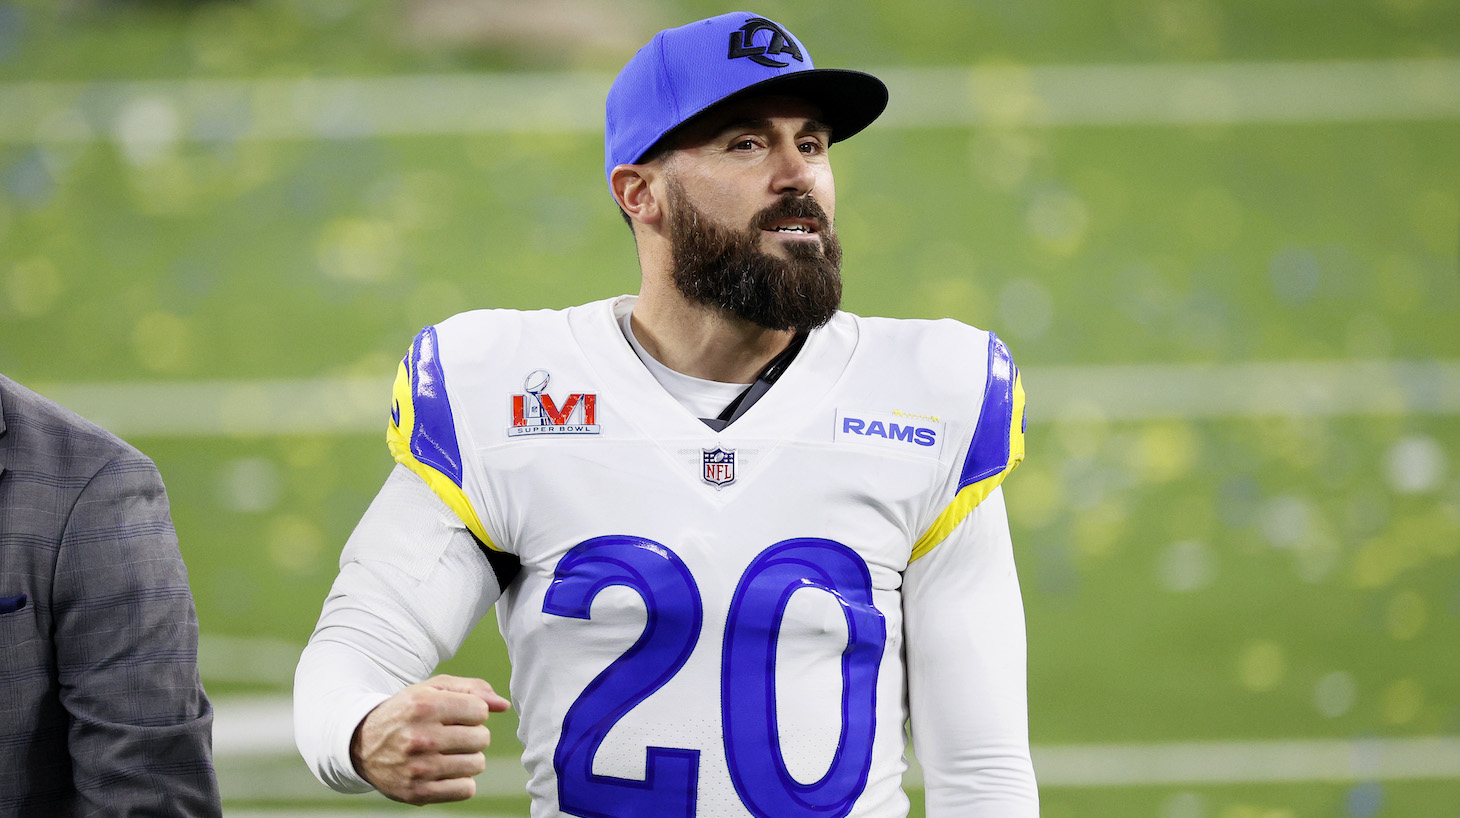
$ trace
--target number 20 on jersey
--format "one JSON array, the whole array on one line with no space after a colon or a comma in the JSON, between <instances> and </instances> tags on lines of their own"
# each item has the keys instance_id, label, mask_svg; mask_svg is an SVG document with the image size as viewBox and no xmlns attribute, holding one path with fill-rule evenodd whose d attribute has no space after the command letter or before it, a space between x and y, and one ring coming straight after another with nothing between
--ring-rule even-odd
<instances>
[{"instance_id":1,"label":"number 20 on jersey","mask_svg":"<svg viewBox=\"0 0 1460 818\"><path fill-rule=\"evenodd\" d=\"M863 560L848 546L824 538L797 538L779 542L759 554L744 572L731 599L722 648L721 717L730 779L745 808L760 818L841 818L849 813L866 785L871 766L877 676L887 637L884 616L873 606L870 574ZM566 713L554 758L561 811L584 818L637 818L659 816L694 818L698 794L699 749L647 747L644 781L595 774L591 771L595 754L613 726L633 708L672 679L688 659L700 637L704 609L698 587L682 559L666 546L637 536L614 535L590 539L576 546L560 561L542 607L546 614L588 620L595 595L609 586L624 585L641 595L648 615L639 639L585 687ZM807 587L829 592L841 604L849 635L842 656L841 726L836 750L829 768L819 780L804 784L791 777L781 751L777 724L774 669L777 637L791 594Z\"/></svg>"}]
</instances>

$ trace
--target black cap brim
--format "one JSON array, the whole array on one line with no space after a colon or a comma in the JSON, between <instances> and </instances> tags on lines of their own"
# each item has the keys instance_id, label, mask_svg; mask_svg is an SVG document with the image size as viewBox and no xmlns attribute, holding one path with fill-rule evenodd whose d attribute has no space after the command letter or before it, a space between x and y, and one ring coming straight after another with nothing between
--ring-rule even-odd
<instances>
[{"instance_id":1,"label":"black cap brim","mask_svg":"<svg viewBox=\"0 0 1460 818\"><path fill-rule=\"evenodd\" d=\"M747 86L686 117L682 122L659 138L637 161L642 161L655 153L694 122L730 103L749 98L765 96L786 96L805 100L820 109L822 120L831 127L831 143L842 141L862 131L883 113L889 101L888 89L882 81L869 73L843 69L811 69L779 75Z\"/></svg>"}]
</instances>

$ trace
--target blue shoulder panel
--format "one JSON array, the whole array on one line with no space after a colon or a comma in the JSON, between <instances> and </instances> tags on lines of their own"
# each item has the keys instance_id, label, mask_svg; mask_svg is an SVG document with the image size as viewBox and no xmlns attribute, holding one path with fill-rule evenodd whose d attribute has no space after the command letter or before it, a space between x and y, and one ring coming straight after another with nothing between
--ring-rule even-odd
<instances>
[{"instance_id":1,"label":"blue shoulder panel","mask_svg":"<svg viewBox=\"0 0 1460 818\"><path fill-rule=\"evenodd\" d=\"M915 542L909 558L910 562L924 556L950 535L973 510L989 496L1025 457L1025 396L1018 368L1014 366L1008 349L993 333L989 333L988 364L984 394L980 412L959 477L957 489L952 500L924 534Z\"/></svg>"},{"instance_id":2,"label":"blue shoulder panel","mask_svg":"<svg viewBox=\"0 0 1460 818\"><path fill-rule=\"evenodd\" d=\"M410 433L410 452L416 459L449 477L459 488L462 484L462 461L451 408L444 386L444 372L440 361L437 334L434 326L426 326L415 338L407 358L414 420Z\"/></svg>"},{"instance_id":3,"label":"blue shoulder panel","mask_svg":"<svg viewBox=\"0 0 1460 818\"><path fill-rule=\"evenodd\" d=\"M982 407L972 441L965 459L958 486L959 490L1011 468L1012 443L1011 428L1017 421L1022 434L1024 418L1013 418L1017 372L1007 347L994 333L989 332L988 371Z\"/></svg>"}]
</instances>

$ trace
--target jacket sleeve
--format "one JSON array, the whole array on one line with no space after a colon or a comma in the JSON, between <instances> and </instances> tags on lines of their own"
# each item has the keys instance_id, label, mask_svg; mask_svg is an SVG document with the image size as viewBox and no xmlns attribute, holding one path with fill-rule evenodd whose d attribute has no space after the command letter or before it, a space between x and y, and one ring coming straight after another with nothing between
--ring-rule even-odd
<instances>
[{"instance_id":1,"label":"jacket sleeve","mask_svg":"<svg viewBox=\"0 0 1460 818\"><path fill-rule=\"evenodd\" d=\"M220 797L212 760L212 710L202 687L196 661L198 622L161 478L151 460L131 449L106 462L82 490L67 520L58 557L52 596L55 653L62 706L71 714L68 740L75 786L88 812L113 815L174 814L220 816Z\"/></svg>"}]
</instances>

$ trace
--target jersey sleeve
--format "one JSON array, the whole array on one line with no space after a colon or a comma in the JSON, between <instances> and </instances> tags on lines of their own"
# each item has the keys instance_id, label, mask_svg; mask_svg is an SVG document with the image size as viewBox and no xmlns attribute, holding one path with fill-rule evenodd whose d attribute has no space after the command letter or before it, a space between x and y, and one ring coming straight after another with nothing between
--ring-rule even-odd
<instances>
[{"instance_id":1,"label":"jersey sleeve","mask_svg":"<svg viewBox=\"0 0 1460 818\"><path fill-rule=\"evenodd\" d=\"M439 334L434 326L426 326L415 338L408 352L399 365L393 390L390 422L387 427L387 445L395 461L417 474L461 519L471 533L490 549L500 550L487 533L465 490L463 462L453 410L446 386L446 373L441 358Z\"/></svg>"},{"instance_id":2,"label":"jersey sleeve","mask_svg":"<svg viewBox=\"0 0 1460 818\"><path fill-rule=\"evenodd\" d=\"M373 708L405 687L428 679L439 663L452 656L499 597L501 588L489 559L468 534L460 519L416 476L397 465L351 535L340 557L340 571L325 601L315 630L301 655L294 679L294 718L296 745L310 768L323 783L339 792L363 792L372 788L353 767L348 749L355 729Z\"/></svg>"},{"instance_id":3,"label":"jersey sleeve","mask_svg":"<svg viewBox=\"0 0 1460 818\"><path fill-rule=\"evenodd\" d=\"M932 524L914 544L909 561L918 560L950 536L959 524L997 488L1025 456L1025 396L1019 371L1006 346L993 332L988 334L987 373L978 419L970 441L963 455L952 497Z\"/></svg>"},{"instance_id":4,"label":"jersey sleeve","mask_svg":"<svg viewBox=\"0 0 1460 818\"><path fill-rule=\"evenodd\" d=\"M977 506L940 547L906 569L903 588L904 633L911 735L918 759L924 770L927 818L1038 818L1038 791L1028 741L1025 621L1002 491L996 488Z\"/></svg>"}]
</instances>

